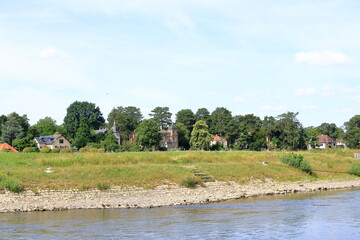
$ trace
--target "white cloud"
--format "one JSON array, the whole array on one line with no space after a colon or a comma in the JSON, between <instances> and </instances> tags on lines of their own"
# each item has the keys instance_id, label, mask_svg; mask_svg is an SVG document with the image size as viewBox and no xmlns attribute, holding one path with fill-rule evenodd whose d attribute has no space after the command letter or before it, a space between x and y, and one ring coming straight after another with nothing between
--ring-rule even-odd
<instances>
[{"instance_id":1,"label":"white cloud","mask_svg":"<svg viewBox=\"0 0 360 240\"><path fill-rule=\"evenodd\" d=\"M347 64L352 62L351 59L344 54L343 53L326 51L313 51L311 52L300 52L295 54L295 62L300 63L305 63L313 65L328 65L343 64Z\"/></svg>"},{"instance_id":2,"label":"white cloud","mask_svg":"<svg viewBox=\"0 0 360 240\"><path fill-rule=\"evenodd\" d=\"M298 89L294 91L294 94L297 96L310 96L316 94L317 90L314 88L307 88L305 89Z\"/></svg>"},{"instance_id":3,"label":"white cloud","mask_svg":"<svg viewBox=\"0 0 360 240\"><path fill-rule=\"evenodd\" d=\"M262 109L266 111L283 111L287 109L287 107L285 106L273 106L267 105L262 108Z\"/></svg>"},{"instance_id":4,"label":"white cloud","mask_svg":"<svg viewBox=\"0 0 360 240\"><path fill-rule=\"evenodd\" d=\"M313 110L317 109L317 106L309 104L303 104L299 107L303 110Z\"/></svg>"},{"instance_id":5,"label":"white cloud","mask_svg":"<svg viewBox=\"0 0 360 240\"><path fill-rule=\"evenodd\" d=\"M245 103L249 102L249 99L237 96L238 97L236 97L232 100L236 103Z\"/></svg>"},{"instance_id":6,"label":"white cloud","mask_svg":"<svg viewBox=\"0 0 360 240\"><path fill-rule=\"evenodd\" d=\"M54 48L48 48L41 50L38 55L39 58L44 58L42 59L51 58L68 58L69 56L68 54L58 49Z\"/></svg>"},{"instance_id":7,"label":"white cloud","mask_svg":"<svg viewBox=\"0 0 360 240\"><path fill-rule=\"evenodd\" d=\"M331 109L331 112L337 113L341 113L352 112L355 110L352 108L338 108L334 109Z\"/></svg>"}]
</instances>

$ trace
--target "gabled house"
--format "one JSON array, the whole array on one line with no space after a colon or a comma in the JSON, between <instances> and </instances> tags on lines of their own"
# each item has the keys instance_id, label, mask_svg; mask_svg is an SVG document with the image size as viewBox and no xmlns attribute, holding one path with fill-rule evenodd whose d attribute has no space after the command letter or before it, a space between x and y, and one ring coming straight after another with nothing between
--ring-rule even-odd
<instances>
[{"instance_id":1,"label":"gabled house","mask_svg":"<svg viewBox=\"0 0 360 240\"><path fill-rule=\"evenodd\" d=\"M71 148L71 145L69 141L63 136L59 134L60 135L53 135L43 136L37 137L34 139L39 149L46 147L52 149L57 148L61 149L66 148Z\"/></svg>"},{"instance_id":2,"label":"gabled house","mask_svg":"<svg viewBox=\"0 0 360 240\"><path fill-rule=\"evenodd\" d=\"M17 150L7 143L0 143L0 152L4 151L13 152L18 152Z\"/></svg>"},{"instance_id":3,"label":"gabled house","mask_svg":"<svg viewBox=\"0 0 360 240\"><path fill-rule=\"evenodd\" d=\"M347 147L346 143L344 139L337 139L336 142L336 148L346 148Z\"/></svg>"},{"instance_id":4,"label":"gabled house","mask_svg":"<svg viewBox=\"0 0 360 240\"><path fill-rule=\"evenodd\" d=\"M114 121L113 127L112 125L111 130L112 130L115 137L118 145L122 144L121 143L121 139L119 130L118 126L117 128ZM105 134L110 131L108 128L103 128L101 129L95 130L95 133L98 134Z\"/></svg>"},{"instance_id":5,"label":"gabled house","mask_svg":"<svg viewBox=\"0 0 360 240\"><path fill-rule=\"evenodd\" d=\"M210 143L211 147L213 145L219 144L218 143L224 147L226 150L228 147L227 140L217 135L216 134Z\"/></svg>"},{"instance_id":6,"label":"gabled house","mask_svg":"<svg viewBox=\"0 0 360 240\"><path fill-rule=\"evenodd\" d=\"M169 150L176 149L178 149L178 129L175 125L171 125L167 130L162 130L160 131L161 137L160 142L160 146Z\"/></svg>"},{"instance_id":7,"label":"gabled house","mask_svg":"<svg viewBox=\"0 0 360 240\"><path fill-rule=\"evenodd\" d=\"M319 148L320 149L335 148L336 146L336 140L335 140L329 136L327 135L322 134L322 135L317 136L318 140Z\"/></svg>"},{"instance_id":8,"label":"gabled house","mask_svg":"<svg viewBox=\"0 0 360 240\"><path fill-rule=\"evenodd\" d=\"M175 125L171 125L167 130L160 130L161 137L160 140L159 145L160 143L160 147L165 148L169 150L174 150L179 148L178 133L178 129ZM135 143L136 137L137 136L136 133L131 133L129 136L129 142L131 143Z\"/></svg>"}]
</instances>

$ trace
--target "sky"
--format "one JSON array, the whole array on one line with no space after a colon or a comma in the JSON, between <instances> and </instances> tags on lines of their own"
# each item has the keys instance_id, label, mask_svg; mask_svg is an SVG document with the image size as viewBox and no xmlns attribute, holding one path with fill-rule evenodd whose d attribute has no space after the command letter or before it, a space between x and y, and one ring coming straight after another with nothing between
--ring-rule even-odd
<instances>
[{"instance_id":1,"label":"sky","mask_svg":"<svg viewBox=\"0 0 360 240\"><path fill-rule=\"evenodd\" d=\"M167 106L174 115L181 109L192 109L195 113L198 108L206 107L211 113L216 107L225 107L235 115L254 114L262 118L266 116L277 116L288 111L299 112L298 118L304 126L317 126L324 122L333 123L341 126L353 116L360 113L360 0L280 0L276 1L260 0L47 0L13 0L0 2L0 115L15 112L28 115L31 125L48 115L61 124L66 114L66 108L75 101L87 101L97 104L106 119L112 108L120 106L138 106L146 118L152 109L158 106Z\"/></svg>"}]
</instances>

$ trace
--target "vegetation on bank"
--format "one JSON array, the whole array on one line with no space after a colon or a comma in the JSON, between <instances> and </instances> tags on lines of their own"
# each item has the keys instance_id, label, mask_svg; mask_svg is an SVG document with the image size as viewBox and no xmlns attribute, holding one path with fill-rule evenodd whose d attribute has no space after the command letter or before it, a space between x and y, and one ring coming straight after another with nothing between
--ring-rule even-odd
<instances>
[{"instance_id":1,"label":"vegetation on bank","mask_svg":"<svg viewBox=\"0 0 360 240\"><path fill-rule=\"evenodd\" d=\"M159 185L172 183L191 187L201 183L201 179L195 177L192 169L197 169L212 176L218 181L234 181L240 183L245 183L253 179L263 180L269 178L278 181L286 181L347 178L353 178L357 175L347 173L353 165L360 165L360 160L353 158L355 150L326 150L322 151L306 151L296 152L300 155L310 164L312 171L316 172L316 177L282 162L283 156L289 156L290 152L262 152L240 151L215 152L195 151L154 152L116 153L95 153L91 152L83 153L0 153L0 187L15 192L24 189L68 189L77 188L81 190L96 189L105 190L112 186L136 186L151 188ZM44 172L50 167L55 172L49 173Z\"/></svg>"}]
</instances>

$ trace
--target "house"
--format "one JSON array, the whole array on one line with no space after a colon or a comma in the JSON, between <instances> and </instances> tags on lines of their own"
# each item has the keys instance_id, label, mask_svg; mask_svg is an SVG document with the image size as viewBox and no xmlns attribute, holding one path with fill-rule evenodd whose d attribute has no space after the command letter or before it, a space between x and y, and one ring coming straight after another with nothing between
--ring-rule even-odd
<instances>
[{"instance_id":1,"label":"house","mask_svg":"<svg viewBox=\"0 0 360 240\"><path fill-rule=\"evenodd\" d=\"M160 142L160 146L169 150L176 149L178 149L178 129L175 125L171 125L167 130L162 130L160 131L161 137Z\"/></svg>"},{"instance_id":2,"label":"house","mask_svg":"<svg viewBox=\"0 0 360 240\"><path fill-rule=\"evenodd\" d=\"M65 137L60 134L58 135L53 135L43 136L37 137L34 139L39 149L46 147L52 149L57 148L61 149L66 148L71 148L71 144L70 143Z\"/></svg>"},{"instance_id":3,"label":"house","mask_svg":"<svg viewBox=\"0 0 360 240\"><path fill-rule=\"evenodd\" d=\"M337 139L336 142L336 148L346 148L346 146L347 148L346 143L344 139Z\"/></svg>"},{"instance_id":4,"label":"house","mask_svg":"<svg viewBox=\"0 0 360 240\"><path fill-rule=\"evenodd\" d=\"M179 145L178 138L178 129L175 125L171 125L167 130L160 130L161 137L160 142L160 147L170 150L178 149ZM136 138L136 134L135 133L131 133L129 136L129 142L131 143L135 143Z\"/></svg>"},{"instance_id":5,"label":"house","mask_svg":"<svg viewBox=\"0 0 360 240\"><path fill-rule=\"evenodd\" d=\"M211 147L212 145L221 144L226 150L228 147L228 145L227 140L217 135L216 134L210 143Z\"/></svg>"},{"instance_id":6,"label":"house","mask_svg":"<svg viewBox=\"0 0 360 240\"><path fill-rule=\"evenodd\" d=\"M0 152L4 151L13 152L18 152L17 150L7 143L0 143Z\"/></svg>"},{"instance_id":7,"label":"house","mask_svg":"<svg viewBox=\"0 0 360 240\"><path fill-rule=\"evenodd\" d=\"M114 121L113 127L112 125L111 130L112 130L115 137L118 145L122 144L121 143L121 139L119 130L118 126L117 128ZM96 130L95 129L95 133L98 134L105 134L110 131L109 130L108 128L104 128Z\"/></svg>"},{"instance_id":8,"label":"house","mask_svg":"<svg viewBox=\"0 0 360 240\"><path fill-rule=\"evenodd\" d=\"M327 135L322 134L322 135L317 136L319 146L319 150L320 149L335 148L336 146L336 140L335 140L329 136Z\"/></svg>"}]
</instances>

